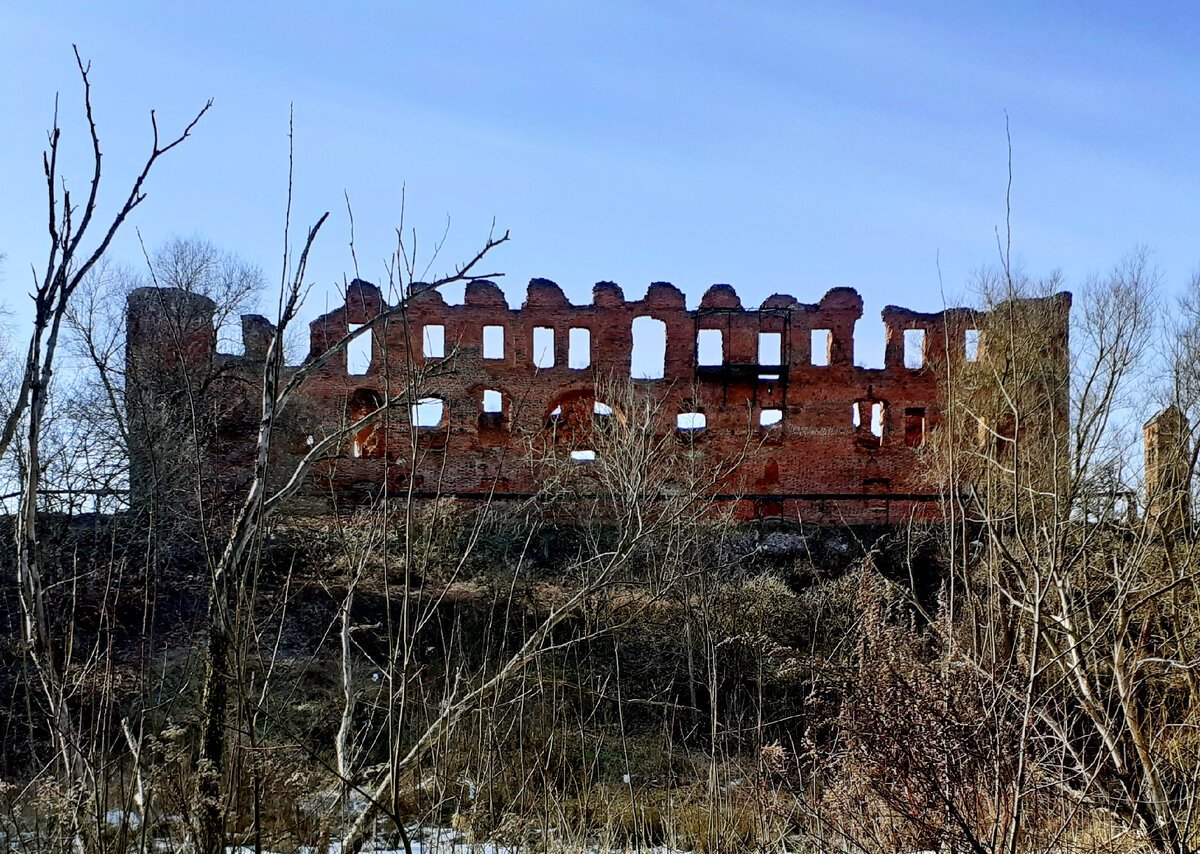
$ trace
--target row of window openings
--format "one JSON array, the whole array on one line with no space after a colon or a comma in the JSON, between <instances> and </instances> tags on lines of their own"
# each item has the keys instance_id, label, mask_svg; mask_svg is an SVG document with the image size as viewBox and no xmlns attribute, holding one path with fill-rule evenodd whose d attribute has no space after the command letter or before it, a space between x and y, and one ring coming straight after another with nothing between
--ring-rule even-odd
<instances>
[{"instance_id":1,"label":"row of window openings","mask_svg":"<svg viewBox=\"0 0 1200 854\"><path fill-rule=\"evenodd\" d=\"M925 410L921 407L910 407L905 409L905 441L909 447L918 447L924 444L925 424ZM699 412L687 412L677 415L677 428L681 431L696 433L706 428L706 416ZM868 428L870 433L881 442L884 434L884 404L879 401L871 402ZM784 416L783 410L776 408L761 409L759 415L759 423L761 427L769 428L781 424ZM851 420L853 427L857 430L864 429L863 418L866 413L862 402L852 403Z\"/></svg>"},{"instance_id":2,"label":"row of window openings","mask_svg":"<svg viewBox=\"0 0 1200 854\"><path fill-rule=\"evenodd\" d=\"M411 408L414 425L423 428L435 427L441 424L444 412L444 402L437 398L424 398ZM910 407L905 409L905 433L907 443L911 445L923 445L925 408ZM686 432L696 432L704 430L708 424L704 412L680 412L677 416L677 429ZM879 439L884 436L884 403L875 400L870 407L869 432ZM504 410L501 392L493 390L484 390L482 397L482 412L486 414L499 414ZM768 428L782 423L784 415L782 408L767 408L759 411L759 425ZM852 403L851 421L854 429L863 429L864 403ZM612 415L613 411L609 405L601 401L593 401L593 415L604 417ZM562 411L561 405L551 412L552 419L561 416Z\"/></svg>"},{"instance_id":3,"label":"row of window openings","mask_svg":"<svg viewBox=\"0 0 1200 854\"><path fill-rule=\"evenodd\" d=\"M414 425L419 428L433 428L442 424L444 413L444 402L437 398L423 398L411 407L411 415ZM919 447L924 443L925 423L925 409L913 407L905 409L905 443L911 447ZM677 429L685 433L695 434L705 429L707 425L706 415L701 412L686 412L677 414ZM877 401L871 404L869 430L878 440L882 441L884 430L884 404ZM482 411L486 414L500 414L503 409L502 394L495 390L484 390L482 398ZM759 411L759 425L768 428L781 424L784 414L781 409L770 408ZM862 429L862 418L865 413L860 402L852 404L852 424L857 429ZM612 407L600 401L593 401L593 414L602 417L612 415ZM562 415L563 410L559 407L550 413L552 418ZM356 441L352 452L355 457L362 455Z\"/></svg>"},{"instance_id":4,"label":"row of window openings","mask_svg":"<svg viewBox=\"0 0 1200 854\"><path fill-rule=\"evenodd\" d=\"M632 323L633 349L631 356L631 377L638 379L662 379L665 371L666 339L665 323L650 317L638 317ZM724 360L723 331L718 329L700 329L697 334L696 363L702 367L720 367ZM590 367L591 330L573 326L568 333L568 368L580 370ZM536 326L533 331L533 365L541 370L555 365L554 328ZM903 332L904 366L910 369L920 369L925 363L925 329L910 329ZM782 333L764 332L758 335L758 366L777 367L782 366ZM371 336L362 334L348 345L348 374L365 375L370 365ZM810 362L814 366L829 366L832 341L832 330L814 328L811 332ZM505 328L498 325L483 326L483 359L499 360L504 358ZM445 326L429 324L423 327L423 355L427 358L445 358ZM968 329L964 337L964 356L970 363L978 360L980 346L980 329ZM777 375L764 374L761 379L778 379ZM361 326L351 324L350 331L356 331Z\"/></svg>"},{"instance_id":5,"label":"row of window openings","mask_svg":"<svg viewBox=\"0 0 1200 854\"><path fill-rule=\"evenodd\" d=\"M925 442L925 409L918 407L905 408L905 444L909 447L921 447ZM694 435L706 429L706 415L700 412L685 412L677 415L677 429L682 432ZM870 432L881 445L884 429L884 404L877 401L872 403L870 413ZM762 409L759 418L760 426L769 427L779 424L783 419L783 411L779 409ZM595 460L595 452L591 450L578 450L571 453L572 459L579 462L591 462ZM863 411L857 401L852 407L852 424L857 429L861 428ZM605 405L597 403L596 414L610 414L611 410L601 413L600 407Z\"/></svg>"}]
</instances>

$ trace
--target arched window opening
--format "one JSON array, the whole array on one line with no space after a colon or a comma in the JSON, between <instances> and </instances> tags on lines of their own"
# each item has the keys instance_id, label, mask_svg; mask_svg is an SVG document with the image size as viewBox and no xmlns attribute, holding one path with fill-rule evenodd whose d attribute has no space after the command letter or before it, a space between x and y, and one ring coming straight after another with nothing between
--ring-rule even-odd
<instances>
[{"instance_id":1,"label":"arched window opening","mask_svg":"<svg viewBox=\"0 0 1200 854\"><path fill-rule=\"evenodd\" d=\"M500 391L493 389L484 389L481 396L479 413L477 420L477 429L481 436L505 429L504 396Z\"/></svg>"},{"instance_id":2,"label":"arched window opening","mask_svg":"<svg viewBox=\"0 0 1200 854\"><path fill-rule=\"evenodd\" d=\"M595 435L597 430L603 430L608 425L625 421L622 413L612 405L596 398L594 390L589 387L565 392L551 402L552 409L547 413L545 422L549 440L563 449L586 449L595 447Z\"/></svg>"}]
</instances>

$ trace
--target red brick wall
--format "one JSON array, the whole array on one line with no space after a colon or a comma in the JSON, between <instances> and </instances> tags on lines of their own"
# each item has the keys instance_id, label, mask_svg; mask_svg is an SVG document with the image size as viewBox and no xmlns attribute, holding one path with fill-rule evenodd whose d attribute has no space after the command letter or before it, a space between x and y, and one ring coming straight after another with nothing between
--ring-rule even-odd
<instances>
[{"instance_id":1,"label":"red brick wall","mask_svg":"<svg viewBox=\"0 0 1200 854\"><path fill-rule=\"evenodd\" d=\"M572 305L554 282L534 279L520 309L510 308L499 288L487 281L470 283L462 305L448 305L436 291L418 294L374 331L371 366L364 376L348 376L345 354L338 355L312 377L286 411L278 442L281 471L307 450L307 437L319 438L370 409L370 403L401 392L416 380L421 396L444 400L444 422L436 429L420 430L413 467L407 405L390 410L388 422L348 443L325 477L313 477L306 491L314 496L332 491L344 499L369 494L387 480L390 491L407 487L411 476L418 492L472 496L488 493L528 495L539 481L527 449L546 445L556 406L569 416L590 410L595 388L630 377L633 319L647 315L665 323L667 340L663 379L632 381L660 402L660 431L674 432L678 412L703 411L707 426L691 440L712 461L746 455L737 472L721 489L745 516L779 513L811 522L897 522L937 512L936 498L928 483L919 445L941 422L944 366L964 364L964 334L986 324L986 317L964 309L926 315L891 306L882 311L888 340L882 370L854 366L854 326L862 315L862 300L852 288L835 288L813 305L786 295L771 296L759 309L744 309L732 287L717 284L705 293L697 310L688 310L682 292L667 283L655 283L642 299L629 302L616 284L597 284L590 305ZM245 321L246 356L215 356L224 373L211 395L220 428L212 447L221 478L232 488L247 474L258 411L261 361L270 332L260 318ZM344 305L311 323L311 359L327 350L348 329L390 309L375 286L355 280ZM723 337L723 365L697 367L696 340L699 329L720 329ZM575 326L591 330L591 365L582 371L568 367L569 330ZM554 366L535 368L532 342L535 326L554 329ZM926 358L919 369L904 366L903 331L924 329ZM759 332L779 333L782 341L782 366L757 365ZM422 351L423 329L431 324L444 326L445 358L426 359ZM504 327L504 358L482 358L483 326ZM810 335L817 329L831 330L828 366L812 365ZM569 430L559 417L556 435L561 452L587 447L586 429ZM482 412L483 391L500 391L504 412L493 416ZM884 405L882 437L871 434L871 408L876 401ZM781 423L766 429L758 424L762 409L782 409ZM1062 344L1065 352L1068 294L1061 313ZM854 404L860 404L860 427L851 423Z\"/></svg>"}]
</instances>

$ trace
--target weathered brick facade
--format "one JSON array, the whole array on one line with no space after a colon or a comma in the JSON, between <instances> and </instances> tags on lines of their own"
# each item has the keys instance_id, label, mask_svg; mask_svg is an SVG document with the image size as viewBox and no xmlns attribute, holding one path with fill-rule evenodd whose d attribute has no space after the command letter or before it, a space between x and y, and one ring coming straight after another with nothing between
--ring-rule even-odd
<instances>
[{"instance_id":1,"label":"weathered brick facade","mask_svg":"<svg viewBox=\"0 0 1200 854\"><path fill-rule=\"evenodd\" d=\"M362 375L350 374L345 352L315 372L286 411L275 442L281 472L307 452L311 442L359 418L416 382L426 403L414 414L408 404L388 409L387 422L360 430L305 489L310 498L333 493L341 498L414 488L419 495L524 497L535 490L540 476L528 448L551 447L586 458L591 420L622 415L595 392L628 379L660 402L659 432L669 432L711 460L746 456L719 490L744 516L775 515L819 523L899 522L936 513L938 496L929 484L921 448L942 423L947 370L969 370L987 341L988 315L961 308L926 315L889 305L882 314L886 330L885 367L873 370L854 365L854 328L862 313L862 298L851 288L834 288L814 305L776 294L756 309L745 309L731 286L715 284L692 311L672 284L653 283L643 299L629 302L614 283L596 284L590 305L572 305L555 283L535 278L520 309L509 308L502 290L486 280L468 284L463 305L450 305L434 290L418 294L373 331L370 365ZM244 355L217 354L209 302L174 292L169 302L188 305L188 322L167 335L162 291L141 288L129 301L129 383L144 388L180 386L179 374L169 365L186 361L211 415L211 476L228 495L248 473L260 409L261 369L273 329L263 317L243 317ZM357 279L348 290L346 304L311 323L310 360L326 352L352 328L390 309L375 286ZM1041 300L1053 326L1049 363L1065 377L1069 293ZM665 352L641 337L643 332L665 334Z\"/></svg>"}]
</instances>

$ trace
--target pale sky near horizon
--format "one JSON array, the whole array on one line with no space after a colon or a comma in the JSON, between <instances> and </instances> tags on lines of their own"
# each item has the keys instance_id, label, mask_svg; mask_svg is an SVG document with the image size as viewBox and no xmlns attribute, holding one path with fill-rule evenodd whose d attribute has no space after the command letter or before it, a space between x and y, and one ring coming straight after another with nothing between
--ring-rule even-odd
<instances>
[{"instance_id":1,"label":"pale sky near horizon","mask_svg":"<svg viewBox=\"0 0 1200 854\"><path fill-rule=\"evenodd\" d=\"M867 305L856 336L859 362L882 362L881 307L891 303L931 312L964 295L975 270L997 262L997 229L1005 227L1006 111L1013 138L1012 236L1015 259L1033 276L1061 270L1069 289L1141 245L1148 246L1170 292L1198 270L1200 7L1192 3L712 2L243 4L23 3L0 0L0 300L23 318L32 267L45 264L45 193L40 160L58 91L73 196L86 192L88 147L71 42L93 63L94 105L105 158L104 211L116 205L149 147L148 110L156 107L164 135L183 126L209 97L215 103L190 140L155 167L145 201L112 251L122 262L139 263L135 225L151 249L171 234L198 234L260 266L270 282L278 282L286 195L288 106L295 103L294 240L325 210L332 213L310 265L311 317L337 302L336 285L352 274L344 193L353 201L360 274L380 282L407 187L407 225L417 228L423 252L451 227L433 277L474 252L494 221L513 236L488 263L515 308L532 276L555 279L575 303L587 303L593 282L612 279L638 299L651 281L673 281L695 305L708 284L730 282L750 307L777 291L814 303L832 286L855 286Z\"/></svg>"}]
</instances>

